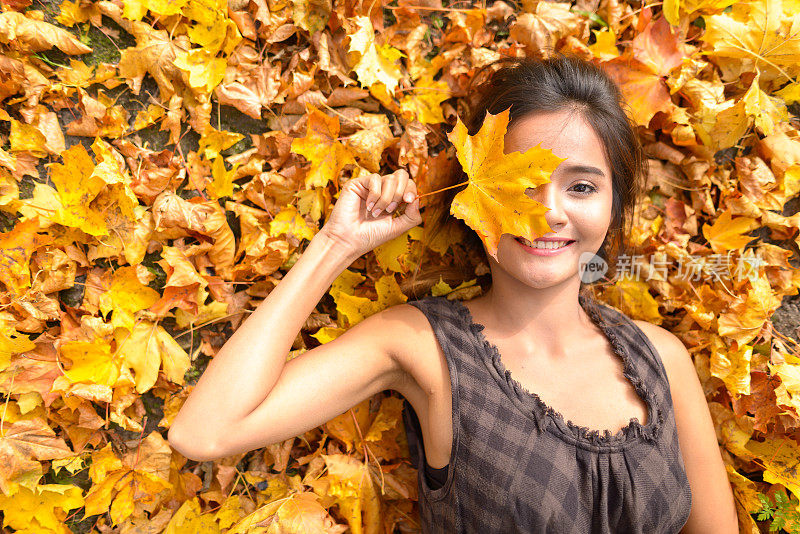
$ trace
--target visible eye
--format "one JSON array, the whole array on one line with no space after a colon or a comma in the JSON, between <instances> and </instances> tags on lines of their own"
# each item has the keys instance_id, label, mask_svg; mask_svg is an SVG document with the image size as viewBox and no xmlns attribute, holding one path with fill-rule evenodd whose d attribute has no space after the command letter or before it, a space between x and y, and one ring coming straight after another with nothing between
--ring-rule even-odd
<instances>
[{"instance_id":1,"label":"visible eye","mask_svg":"<svg viewBox=\"0 0 800 534\"><path fill-rule=\"evenodd\" d=\"M587 195L597 191L597 189L592 185L588 183L580 183L573 186L573 190L575 188L584 188L584 190L582 191L578 191L579 193Z\"/></svg>"}]
</instances>

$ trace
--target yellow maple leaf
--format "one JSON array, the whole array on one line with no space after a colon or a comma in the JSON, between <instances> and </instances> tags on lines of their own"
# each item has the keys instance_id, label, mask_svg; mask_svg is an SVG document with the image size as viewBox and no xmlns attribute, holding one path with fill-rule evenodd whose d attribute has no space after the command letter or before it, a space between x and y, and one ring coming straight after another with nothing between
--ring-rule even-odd
<instances>
[{"instance_id":1,"label":"yellow maple leaf","mask_svg":"<svg viewBox=\"0 0 800 534\"><path fill-rule=\"evenodd\" d=\"M213 321L227 316L228 303L213 300L207 304L205 302L209 294L203 287L198 286L196 290L195 302L202 303L198 306L196 314L179 307L175 311L175 324L180 328L187 328L194 327L193 325L208 324Z\"/></svg>"},{"instance_id":2,"label":"yellow maple leaf","mask_svg":"<svg viewBox=\"0 0 800 534\"><path fill-rule=\"evenodd\" d=\"M99 308L104 315L113 310L112 323L115 327L121 327L131 330L134 324L134 313L152 306L160 297L159 293L153 289L141 283L137 276L135 266L126 266L117 269L113 274L109 290L99 296Z\"/></svg>"},{"instance_id":3,"label":"yellow maple leaf","mask_svg":"<svg viewBox=\"0 0 800 534\"><path fill-rule=\"evenodd\" d=\"M134 372L136 384L136 391L141 394L150 389L156 382L159 370L162 366L168 380L177 384L183 384L184 375L191 365L189 356L173 337L158 324L147 321L139 321L130 332L120 328L115 331L115 338L117 342L117 356L121 356L125 362Z\"/></svg>"},{"instance_id":4,"label":"yellow maple leaf","mask_svg":"<svg viewBox=\"0 0 800 534\"><path fill-rule=\"evenodd\" d=\"M707 52L719 64L730 79L737 79L742 73L756 71L761 73L764 83L774 80L796 79L800 72L800 35L797 30L800 19L800 13L792 12L789 1L785 3L780 0L755 0L748 2L738 2L733 4L729 13L704 17L706 30L700 38L714 49Z\"/></svg>"},{"instance_id":5,"label":"yellow maple leaf","mask_svg":"<svg viewBox=\"0 0 800 534\"><path fill-rule=\"evenodd\" d=\"M422 239L423 233L423 227L417 226L387 242L376 247L373 252L379 265L384 271L401 272L407 272L409 268L407 261L409 253L409 239L418 241Z\"/></svg>"},{"instance_id":6,"label":"yellow maple leaf","mask_svg":"<svg viewBox=\"0 0 800 534\"><path fill-rule=\"evenodd\" d=\"M90 208L90 204L105 186L105 181L93 173L95 165L85 148L80 144L76 144L63 153L63 164L51 163L51 178L56 187L63 208L52 216L53 221L62 225L77 228L91 235L98 236L107 235L108 231L103 214Z\"/></svg>"},{"instance_id":7,"label":"yellow maple leaf","mask_svg":"<svg viewBox=\"0 0 800 534\"><path fill-rule=\"evenodd\" d=\"M485 244L488 253L497 260L497 246L502 234L507 233L533 240L551 230L543 215L550 209L526 195L526 190L549 182L549 176L565 159L556 156L549 150L536 146L524 152L504 153L504 139L509 119L509 109L497 115L487 114L480 131L475 136L470 136L465 125L459 120L448 136L456 148L458 159L469 179L468 186L454 197L451 207L451 214L461 219L477 233Z\"/></svg>"},{"instance_id":8,"label":"yellow maple leaf","mask_svg":"<svg viewBox=\"0 0 800 534\"><path fill-rule=\"evenodd\" d=\"M417 81L411 93L403 97L400 101L400 107L406 120L410 122L415 119L422 123L433 124L444 122L441 104L452 96L448 83L438 80L434 80L431 74L427 74Z\"/></svg>"},{"instance_id":9,"label":"yellow maple leaf","mask_svg":"<svg viewBox=\"0 0 800 534\"><path fill-rule=\"evenodd\" d=\"M211 0L192 0L181 10L184 16L191 20L193 24L186 30L191 41L214 55L220 51L225 55L229 55L242 40L242 36L234 22L228 16L228 10L227 1Z\"/></svg>"},{"instance_id":10,"label":"yellow maple leaf","mask_svg":"<svg viewBox=\"0 0 800 534\"><path fill-rule=\"evenodd\" d=\"M120 360L113 358L109 345L101 340L91 342L83 341L75 341L62 344L59 348L60 354L73 362L70 369L63 372L70 382L78 382L98 384L113 387L120 375Z\"/></svg>"},{"instance_id":11,"label":"yellow maple leaf","mask_svg":"<svg viewBox=\"0 0 800 534\"><path fill-rule=\"evenodd\" d=\"M781 386L775 390L777 398L777 404L780 404L792 407L796 410L800 410L800 361L787 358L786 362L773 364L770 362L767 363L771 375L780 377L781 381Z\"/></svg>"},{"instance_id":12,"label":"yellow maple leaf","mask_svg":"<svg viewBox=\"0 0 800 534\"><path fill-rule=\"evenodd\" d=\"M0 318L0 370L5 370L8 366L13 355L20 354L34 349L36 345L31 341L29 337L16 330L10 321L6 321ZM22 224L18 222L17 226ZM0 248L2 248L1 241Z\"/></svg>"},{"instance_id":13,"label":"yellow maple leaf","mask_svg":"<svg viewBox=\"0 0 800 534\"><path fill-rule=\"evenodd\" d=\"M746 113L754 119L756 127L765 135L771 135L774 133L775 125L779 122L788 120L788 111L785 105L780 99L771 96L762 91L759 85L760 74L757 73L752 82L750 87L742 99L744 101Z\"/></svg>"},{"instance_id":14,"label":"yellow maple leaf","mask_svg":"<svg viewBox=\"0 0 800 534\"><path fill-rule=\"evenodd\" d=\"M745 446L754 456L758 458L765 467L763 478L766 483L781 484L797 497L800 498L800 472L798 468L800 463L800 446L792 440L788 439L772 439L763 442L751 439ZM789 528L790 533L795 529Z\"/></svg>"},{"instance_id":15,"label":"yellow maple leaf","mask_svg":"<svg viewBox=\"0 0 800 534\"><path fill-rule=\"evenodd\" d=\"M648 290L649 286L647 282L626 275L621 277L604 291L603 295L607 302L633 318L650 322L654 324L662 324L663 318L658 311L658 303Z\"/></svg>"},{"instance_id":16,"label":"yellow maple leaf","mask_svg":"<svg viewBox=\"0 0 800 534\"><path fill-rule=\"evenodd\" d=\"M3 513L3 524L18 531L33 532L50 532L60 534L70 534L71 530L64 525L68 511L82 506L84 502L81 488L71 484L45 484L37 486L32 490L22 486L16 493L10 496L0 494L0 509Z\"/></svg>"},{"instance_id":17,"label":"yellow maple leaf","mask_svg":"<svg viewBox=\"0 0 800 534\"><path fill-rule=\"evenodd\" d=\"M130 189L125 183L115 183L106 187L88 207L93 211L102 214L107 229L108 235L97 239L97 244L90 244L89 260L124 255L125 259L132 264L140 263L145 254L148 245L151 228L150 220L147 216L147 208L131 201L129 197Z\"/></svg>"},{"instance_id":18,"label":"yellow maple leaf","mask_svg":"<svg viewBox=\"0 0 800 534\"><path fill-rule=\"evenodd\" d=\"M612 60L620 55L616 45L617 39L613 29L607 28L602 31L592 30L596 39L595 43L588 47L594 56L595 57L604 60Z\"/></svg>"},{"instance_id":19,"label":"yellow maple leaf","mask_svg":"<svg viewBox=\"0 0 800 534\"><path fill-rule=\"evenodd\" d=\"M218 274L223 275L231 266L233 262L236 243L232 232L227 222L225 212L215 200L200 203L187 201L171 191L165 191L156 200L153 206L154 221L156 230L162 230L167 229L178 232L186 231L195 232L207 236L213 244L212 248L208 253L208 257L214 264Z\"/></svg>"},{"instance_id":20,"label":"yellow maple leaf","mask_svg":"<svg viewBox=\"0 0 800 534\"><path fill-rule=\"evenodd\" d=\"M244 138L242 134L234 132L227 132L223 130L217 130L210 128L203 132L203 134L200 138L200 145L197 149L197 153L203 155L207 160L211 160L219 156L219 153L233 146Z\"/></svg>"},{"instance_id":21,"label":"yellow maple leaf","mask_svg":"<svg viewBox=\"0 0 800 534\"><path fill-rule=\"evenodd\" d=\"M202 512L197 496L190 499L186 500L172 516L163 534L180 534L194 532L194 533L215 534L220 531L220 525L217 524L216 515L205 513Z\"/></svg>"},{"instance_id":22,"label":"yellow maple leaf","mask_svg":"<svg viewBox=\"0 0 800 534\"><path fill-rule=\"evenodd\" d=\"M697 115L698 120L693 122L694 129L703 144L712 150L716 151L736 145L739 140L746 132L749 124L744 101L729 99L718 105L703 107Z\"/></svg>"},{"instance_id":23,"label":"yellow maple leaf","mask_svg":"<svg viewBox=\"0 0 800 534\"><path fill-rule=\"evenodd\" d=\"M383 115L378 115L366 128L354 133L346 139L346 145L361 165L369 171L375 173L379 173L382 156L385 149L393 144L395 140L394 136L389 125L389 120Z\"/></svg>"},{"instance_id":24,"label":"yellow maple leaf","mask_svg":"<svg viewBox=\"0 0 800 534\"><path fill-rule=\"evenodd\" d=\"M219 155L213 159L212 168L212 174L213 178L212 182L207 185L206 188L210 195L217 199L224 197L228 197L232 195L234 190L234 185L233 180L236 174L236 171L239 165L237 163L230 171L225 168L224 158Z\"/></svg>"},{"instance_id":25,"label":"yellow maple leaf","mask_svg":"<svg viewBox=\"0 0 800 534\"><path fill-rule=\"evenodd\" d=\"M184 72L188 78L188 84L191 88L201 90L206 93L211 93L216 86L223 80L225 74L226 62L225 58L217 57L214 52L203 48L196 48L186 51L177 52L173 64Z\"/></svg>"},{"instance_id":26,"label":"yellow maple leaf","mask_svg":"<svg viewBox=\"0 0 800 534\"><path fill-rule=\"evenodd\" d=\"M747 293L746 297L738 296L736 302L731 305L729 310L719 314L717 322L717 328L719 335L734 340L740 345L752 342L760 333L764 326L780 305L781 299L776 296L768 281L763 277L758 277L751 281L751 288Z\"/></svg>"},{"instance_id":27,"label":"yellow maple leaf","mask_svg":"<svg viewBox=\"0 0 800 534\"><path fill-rule=\"evenodd\" d=\"M353 534L361 534L365 532L379 532L380 518L380 501L367 465L353 457L342 454L336 454L328 455L322 454L328 469L327 477L330 483L328 493L336 498L337 503L342 514L347 521Z\"/></svg>"},{"instance_id":28,"label":"yellow maple leaf","mask_svg":"<svg viewBox=\"0 0 800 534\"><path fill-rule=\"evenodd\" d=\"M750 365L753 349L751 345L744 344L734 348L727 347L719 336L713 336L711 345L710 368L711 375L719 378L725 383L727 390L737 398L740 394L750 395Z\"/></svg>"},{"instance_id":29,"label":"yellow maple leaf","mask_svg":"<svg viewBox=\"0 0 800 534\"><path fill-rule=\"evenodd\" d=\"M218 522L220 528L228 528L242 518L246 513L243 509L243 503L240 499L240 495L232 495L224 501L214 515L214 519ZM191 500L197 504L198 504L198 514L199 512L199 502L196 497ZM247 482L251 482L249 479Z\"/></svg>"},{"instance_id":30,"label":"yellow maple leaf","mask_svg":"<svg viewBox=\"0 0 800 534\"><path fill-rule=\"evenodd\" d=\"M160 501L161 497L174 487L169 481L170 465L172 451L166 440L157 432L151 432L133 448L129 449L121 459L116 456L110 444L92 453L92 462L89 469L89 475L93 483L85 497L86 506L84 512L88 515L102 514L109 512L113 523L117 525L132 515L135 509L135 505L151 512Z\"/></svg>"},{"instance_id":31,"label":"yellow maple leaf","mask_svg":"<svg viewBox=\"0 0 800 534\"><path fill-rule=\"evenodd\" d=\"M370 423L371 418L370 407L370 399L365 399L356 405L339 415L326 422L323 426L325 430L328 434L344 443L347 452L351 452L353 449L361 446L361 437Z\"/></svg>"},{"instance_id":32,"label":"yellow maple leaf","mask_svg":"<svg viewBox=\"0 0 800 534\"><path fill-rule=\"evenodd\" d=\"M775 92L774 95L783 99L786 104L791 104L795 102L800 101L800 82L794 82L787 85L780 90Z\"/></svg>"},{"instance_id":33,"label":"yellow maple leaf","mask_svg":"<svg viewBox=\"0 0 800 534\"><path fill-rule=\"evenodd\" d=\"M96 22L99 27L101 14L100 10L96 4L84 3L79 0L73 2L66 0L60 6L60 12L56 19L56 21L65 26L70 27L76 24L85 22L91 19Z\"/></svg>"},{"instance_id":34,"label":"yellow maple leaf","mask_svg":"<svg viewBox=\"0 0 800 534\"><path fill-rule=\"evenodd\" d=\"M37 157L41 158L46 156L48 152L46 148L46 138L35 126L23 123L12 119L9 139L11 146L11 152L27 151Z\"/></svg>"},{"instance_id":35,"label":"yellow maple leaf","mask_svg":"<svg viewBox=\"0 0 800 534\"><path fill-rule=\"evenodd\" d=\"M360 53L360 59L353 68L357 75L362 87L369 87L377 83L382 83L385 87L389 94L393 94L403 74L395 62L401 57L405 57L402 52L388 45L379 46L375 42L375 32L369 17L359 16L351 20L357 29L350 35L350 43L348 51Z\"/></svg>"},{"instance_id":36,"label":"yellow maple leaf","mask_svg":"<svg viewBox=\"0 0 800 534\"><path fill-rule=\"evenodd\" d=\"M337 139L339 135L340 127L338 118L329 116L313 107L309 106L308 122L306 136L292 141L291 147L292 151L305 157L311 162L311 167L305 179L306 187L324 187L331 181L337 181L339 174L344 166L355 161L350 151L341 143Z\"/></svg>"},{"instance_id":37,"label":"yellow maple leaf","mask_svg":"<svg viewBox=\"0 0 800 534\"><path fill-rule=\"evenodd\" d=\"M384 398L377 414L364 438L367 441L378 441L382 439L383 433L397 428L402 417L403 399L392 396Z\"/></svg>"},{"instance_id":38,"label":"yellow maple leaf","mask_svg":"<svg viewBox=\"0 0 800 534\"><path fill-rule=\"evenodd\" d=\"M189 0L147 0L141 4L153 13L157 15L166 17L180 14L182 9L189 4ZM126 0L125 2L126 8L130 2Z\"/></svg>"},{"instance_id":39,"label":"yellow maple leaf","mask_svg":"<svg viewBox=\"0 0 800 534\"><path fill-rule=\"evenodd\" d=\"M662 7L665 18L672 26L680 26L680 14L687 16L697 11L701 11L706 12L711 11L718 12L723 10L735 2L737 0L665 0Z\"/></svg>"},{"instance_id":40,"label":"yellow maple leaf","mask_svg":"<svg viewBox=\"0 0 800 534\"><path fill-rule=\"evenodd\" d=\"M292 235L299 239L304 239L311 240L314 236L317 230L309 225L298 211L295 206L290 205L281 209L281 210L269 224L269 235L272 237L278 237L282 235Z\"/></svg>"},{"instance_id":41,"label":"yellow maple leaf","mask_svg":"<svg viewBox=\"0 0 800 534\"><path fill-rule=\"evenodd\" d=\"M309 189L303 189L294 194L297 199L297 210L303 215L309 215L315 221L319 221L326 208L331 202L331 197L327 188L323 187L313 187Z\"/></svg>"},{"instance_id":42,"label":"yellow maple leaf","mask_svg":"<svg viewBox=\"0 0 800 534\"><path fill-rule=\"evenodd\" d=\"M440 276L439 280L436 284L432 286L431 291L432 296L436 296L434 297L445 295L453 291L453 289L450 285L443 281L442 277Z\"/></svg>"},{"instance_id":43,"label":"yellow maple leaf","mask_svg":"<svg viewBox=\"0 0 800 534\"><path fill-rule=\"evenodd\" d=\"M137 21L132 28L138 46L122 49L118 66L119 74L131 88L134 94L138 94L145 74L149 73L155 80L159 88L159 94L164 101L168 101L177 92L184 87L183 79L181 71L174 63L178 53L184 53L189 45L185 36L181 39L172 39L169 33L164 30L155 30L148 25Z\"/></svg>"},{"instance_id":44,"label":"yellow maple leaf","mask_svg":"<svg viewBox=\"0 0 800 534\"><path fill-rule=\"evenodd\" d=\"M744 234L759 227L758 221L750 217L739 217L733 218L730 210L722 211L712 225L704 224L702 228L702 232L704 236L708 241L715 253L723 253L728 250L734 250L742 248L754 238Z\"/></svg>"},{"instance_id":45,"label":"yellow maple leaf","mask_svg":"<svg viewBox=\"0 0 800 534\"><path fill-rule=\"evenodd\" d=\"M364 319L390 306L406 302L407 298L402 292L393 274L386 274L374 282L378 300L374 301L368 298L359 297L343 292L337 293L334 297L337 307L337 311L348 320L349 326L353 326Z\"/></svg>"},{"instance_id":46,"label":"yellow maple leaf","mask_svg":"<svg viewBox=\"0 0 800 534\"><path fill-rule=\"evenodd\" d=\"M725 466L730 482L734 490L736 500L744 505L745 510L750 514L758 512L762 507L758 496L759 492L756 483L736 471L733 465L726 463ZM754 530L750 530L755 533L759 529L751 517L750 521Z\"/></svg>"},{"instance_id":47,"label":"yellow maple leaf","mask_svg":"<svg viewBox=\"0 0 800 534\"><path fill-rule=\"evenodd\" d=\"M334 327L321 327L317 332L310 335L323 344L331 341L337 338L347 330L346 328Z\"/></svg>"},{"instance_id":48,"label":"yellow maple leaf","mask_svg":"<svg viewBox=\"0 0 800 534\"><path fill-rule=\"evenodd\" d=\"M36 217L16 224L10 231L0 234L0 276L0 280L5 286L6 290L18 295L22 295L31 284L29 263L37 242L37 233L39 229L39 224Z\"/></svg>"}]
</instances>

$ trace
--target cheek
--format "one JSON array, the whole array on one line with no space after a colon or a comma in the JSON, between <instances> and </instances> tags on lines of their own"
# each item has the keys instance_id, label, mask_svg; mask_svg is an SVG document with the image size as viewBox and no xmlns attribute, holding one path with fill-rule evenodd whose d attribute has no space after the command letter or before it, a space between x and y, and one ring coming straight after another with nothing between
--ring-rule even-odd
<instances>
[{"instance_id":1,"label":"cheek","mask_svg":"<svg viewBox=\"0 0 800 534\"><path fill-rule=\"evenodd\" d=\"M611 215L612 211L611 200L607 200L596 196L597 197L577 200L573 203L570 210L572 223L579 231L587 236L597 233L604 236L610 225Z\"/></svg>"}]
</instances>

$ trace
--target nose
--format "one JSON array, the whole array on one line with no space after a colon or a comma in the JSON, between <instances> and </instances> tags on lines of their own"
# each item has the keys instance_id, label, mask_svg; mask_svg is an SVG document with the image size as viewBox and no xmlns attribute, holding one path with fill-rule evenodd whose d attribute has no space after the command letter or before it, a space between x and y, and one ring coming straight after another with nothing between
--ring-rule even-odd
<instances>
[{"instance_id":1,"label":"nose","mask_svg":"<svg viewBox=\"0 0 800 534\"><path fill-rule=\"evenodd\" d=\"M542 204L549 209L545 214L545 218L549 226L553 229L563 226L567 221L566 213L563 208L563 204L560 191L556 184L550 182L541 185L535 188L529 188L526 192L528 196Z\"/></svg>"}]
</instances>

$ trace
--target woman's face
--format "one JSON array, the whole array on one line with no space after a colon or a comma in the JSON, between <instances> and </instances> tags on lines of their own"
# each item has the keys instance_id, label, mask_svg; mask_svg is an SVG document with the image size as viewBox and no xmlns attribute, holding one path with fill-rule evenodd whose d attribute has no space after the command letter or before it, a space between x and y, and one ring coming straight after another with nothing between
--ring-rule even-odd
<instances>
[{"instance_id":1,"label":"woman's face","mask_svg":"<svg viewBox=\"0 0 800 534\"><path fill-rule=\"evenodd\" d=\"M540 237L566 238L576 241L553 255L537 255L529 252L511 234L503 234L499 240L497 255L500 268L527 285L542 288L554 285L579 275L579 258L585 251L594 254L601 248L611 223L612 203L612 187L611 170L606 158L602 141L579 112L560 111L551 113L531 114L516 121L509 127L505 137L505 153L524 151L539 144L561 158L566 158L551 175L550 182L527 190L525 194L549 208L545 217L552 231ZM493 271L499 266L490 255Z\"/></svg>"}]
</instances>

